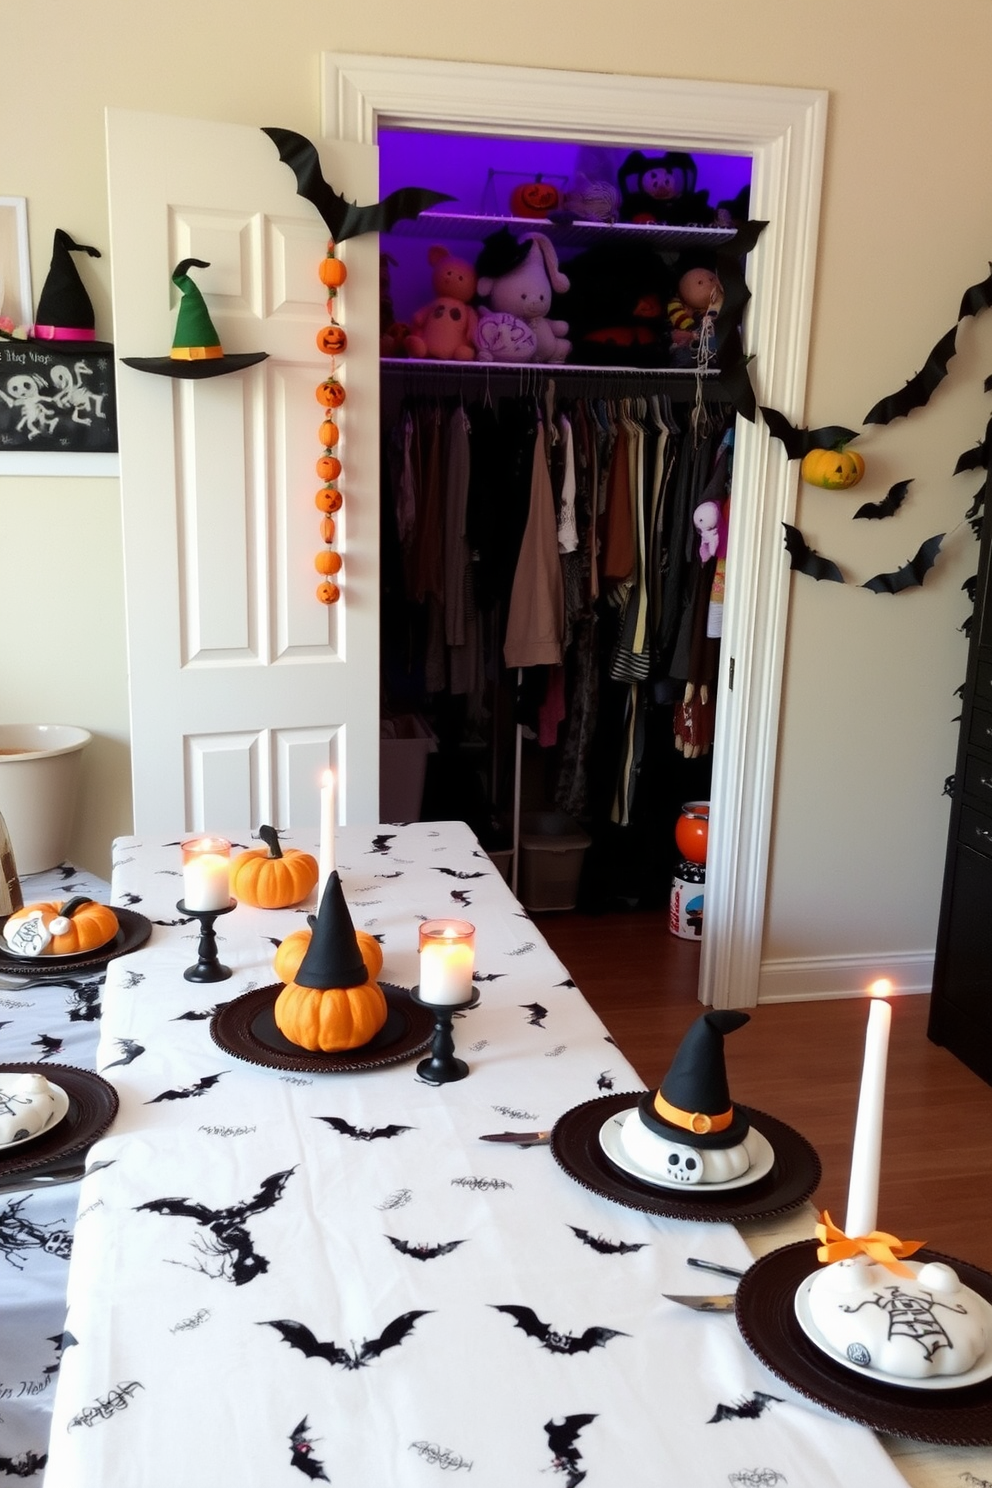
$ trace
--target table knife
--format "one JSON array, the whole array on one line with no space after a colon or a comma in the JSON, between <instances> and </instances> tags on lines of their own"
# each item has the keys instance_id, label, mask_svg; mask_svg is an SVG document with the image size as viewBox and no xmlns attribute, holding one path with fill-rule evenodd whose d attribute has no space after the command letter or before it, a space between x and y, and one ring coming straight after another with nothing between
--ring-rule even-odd
<instances>
[{"instance_id":1,"label":"table knife","mask_svg":"<svg viewBox=\"0 0 992 1488\"><path fill-rule=\"evenodd\" d=\"M536 1145L547 1145L550 1141L552 1133L548 1131L526 1132L506 1132L481 1135L479 1139L492 1142L514 1144L524 1148Z\"/></svg>"},{"instance_id":2,"label":"table knife","mask_svg":"<svg viewBox=\"0 0 992 1488\"><path fill-rule=\"evenodd\" d=\"M714 1294L710 1295L700 1294L692 1295L662 1294L666 1299L701 1312L724 1312L733 1311L735 1306L735 1294Z\"/></svg>"}]
</instances>

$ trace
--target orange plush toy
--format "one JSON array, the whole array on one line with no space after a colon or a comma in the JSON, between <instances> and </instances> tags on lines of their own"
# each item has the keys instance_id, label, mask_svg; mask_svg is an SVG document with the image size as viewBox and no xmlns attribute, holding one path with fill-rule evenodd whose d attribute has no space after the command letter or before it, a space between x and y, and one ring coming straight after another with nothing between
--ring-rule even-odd
<instances>
[{"instance_id":1,"label":"orange plush toy","mask_svg":"<svg viewBox=\"0 0 992 1488\"><path fill-rule=\"evenodd\" d=\"M428 260L433 270L432 282L437 297L414 314L404 344L405 352L410 358L466 361L475 359L476 351L474 338L478 315L470 303L476 291L477 280L475 271L470 264L452 255L447 248L437 245L428 249Z\"/></svg>"}]
</instances>

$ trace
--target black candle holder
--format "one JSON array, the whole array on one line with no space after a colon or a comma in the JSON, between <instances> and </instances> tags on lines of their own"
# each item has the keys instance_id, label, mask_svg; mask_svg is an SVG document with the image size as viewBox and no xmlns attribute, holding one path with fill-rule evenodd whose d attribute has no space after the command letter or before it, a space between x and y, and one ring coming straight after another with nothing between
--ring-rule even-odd
<instances>
[{"instance_id":1,"label":"black candle holder","mask_svg":"<svg viewBox=\"0 0 992 1488\"><path fill-rule=\"evenodd\" d=\"M186 980L199 983L221 981L231 977L233 971L218 960L214 921L220 915L229 913L236 908L237 901L232 898L224 908L213 910L195 910L187 907L184 900L178 901L176 906L180 913L197 919L201 928L197 952L198 959L196 964L186 969L183 974Z\"/></svg>"},{"instance_id":2,"label":"black candle holder","mask_svg":"<svg viewBox=\"0 0 992 1488\"><path fill-rule=\"evenodd\" d=\"M473 986L471 998L460 1003L444 1004L426 1001L419 994L419 987L414 987L410 995L413 1000L434 1013L435 1023L431 1041L431 1056L417 1064L417 1074L427 1083L438 1085L463 1079L470 1073L468 1064L454 1055L452 1021L454 1013L466 1011L477 1006L480 1000L480 992Z\"/></svg>"}]
</instances>

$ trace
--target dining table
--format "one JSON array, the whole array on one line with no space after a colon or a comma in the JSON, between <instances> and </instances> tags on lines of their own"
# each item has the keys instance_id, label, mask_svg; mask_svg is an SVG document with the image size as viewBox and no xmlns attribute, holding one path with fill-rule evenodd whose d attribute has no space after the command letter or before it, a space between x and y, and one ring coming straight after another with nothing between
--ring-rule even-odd
<instances>
[{"instance_id":1,"label":"dining table","mask_svg":"<svg viewBox=\"0 0 992 1488\"><path fill-rule=\"evenodd\" d=\"M661 1482L688 1488L890 1488L988 1488L992 1465L985 1415L949 1434L934 1396L922 1402L919 1427L896 1430L792 1374L788 1340L770 1323L781 1301L758 1288L747 1327L730 1312L696 1311L671 1297L733 1290L735 1283L691 1268L690 1257L750 1274L786 1254L815 1269L815 1152L771 1112L751 1113L776 1150L776 1169L765 1182L703 1197L640 1181L603 1154L646 1087L468 827L459 821L338 826L333 844L351 922L378 942L389 1018L380 1035L357 1050L323 1056L286 1043L273 1021L275 949L315 913L316 899L276 910L236 903L213 925L222 980L190 980L203 961L202 925L185 906L181 838L117 838L108 897L130 931L99 971L99 997L83 973L34 981L0 966L0 1008L19 1031L0 1064L39 1062L54 1083L84 1069L108 1091L81 1177L44 1191L45 1163L0 1172L0 1310L35 1327L0 1331L0 1471L61 1488L291 1488L303 1478L347 1488L417 1488L460 1476L478 1488L647 1488ZM468 1072L436 1084L437 1017L418 995L420 925L450 917L475 925L473 1004L453 1012L448 1037ZM282 847L317 852L316 829L281 832ZM236 853L260 844L237 824L224 833ZM38 1242L6 1245L17 1224L33 1223ZM58 1043L59 1018L91 1041Z\"/></svg>"}]
</instances>

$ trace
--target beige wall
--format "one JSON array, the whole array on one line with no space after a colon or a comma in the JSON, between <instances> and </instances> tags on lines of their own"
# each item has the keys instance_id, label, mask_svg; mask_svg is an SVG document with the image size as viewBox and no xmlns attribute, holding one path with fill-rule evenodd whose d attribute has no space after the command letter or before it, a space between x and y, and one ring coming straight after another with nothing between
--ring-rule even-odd
<instances>
[{"instance_id":1,"label":"beige wall","mask_svg":"<svg viewBox=\"0 0 992 1488\"><path fill-rule=\"evenodd\" d=\"M385 0L329 8L312 0L225 0L151 8L113 0L31 6L0 0L5 61L0 117L5 163L0 192L28 196L35 290L41 285L56 225L97 246L108 242L102 110L109 105L319 131L318 54L327 49L825 88L830 94L827 155L806 419L858 426L870 405L916 373L934 342L954 323L963 289L984 277L992 244L992 201L984 183L992 120L988 72L992 22L989 0L949 0L939 8L897 0L715 1L696 14L671 0L613 0L607 16L600 0L536 6L532 0L427 0L416 6ZM947 814L940 788L954 764L956 698L965 665L963 580L974 571L976 550L962 518L979 477L951 475L957 455L981 438L989 410L981 380L992 367L992 315L965 325L951 375L928 409L860 440L870 471L856 496L876 500L898 479L914 477L910 498L894 522L851 523L855 499L803 489L797 517L813 546L835 558L855 583L904 561L933 532L956 529L925 588L894 598L796 577L793 581L765 949L766 958L928 952L935 934ZM88 791L74 852L88 867L107 870L109 837L130 827L125 767L128 734L119 512L114 481L5 478L0 484L3 579L0 589L0 719L59 719L94 729L98 740L84 758ZM99 330L110 332L107 261L93 268ZM68 674L56 664L68 634L80 643ZM52 88L53 38L60 77Z\"/></svg>"}]
</instances>

